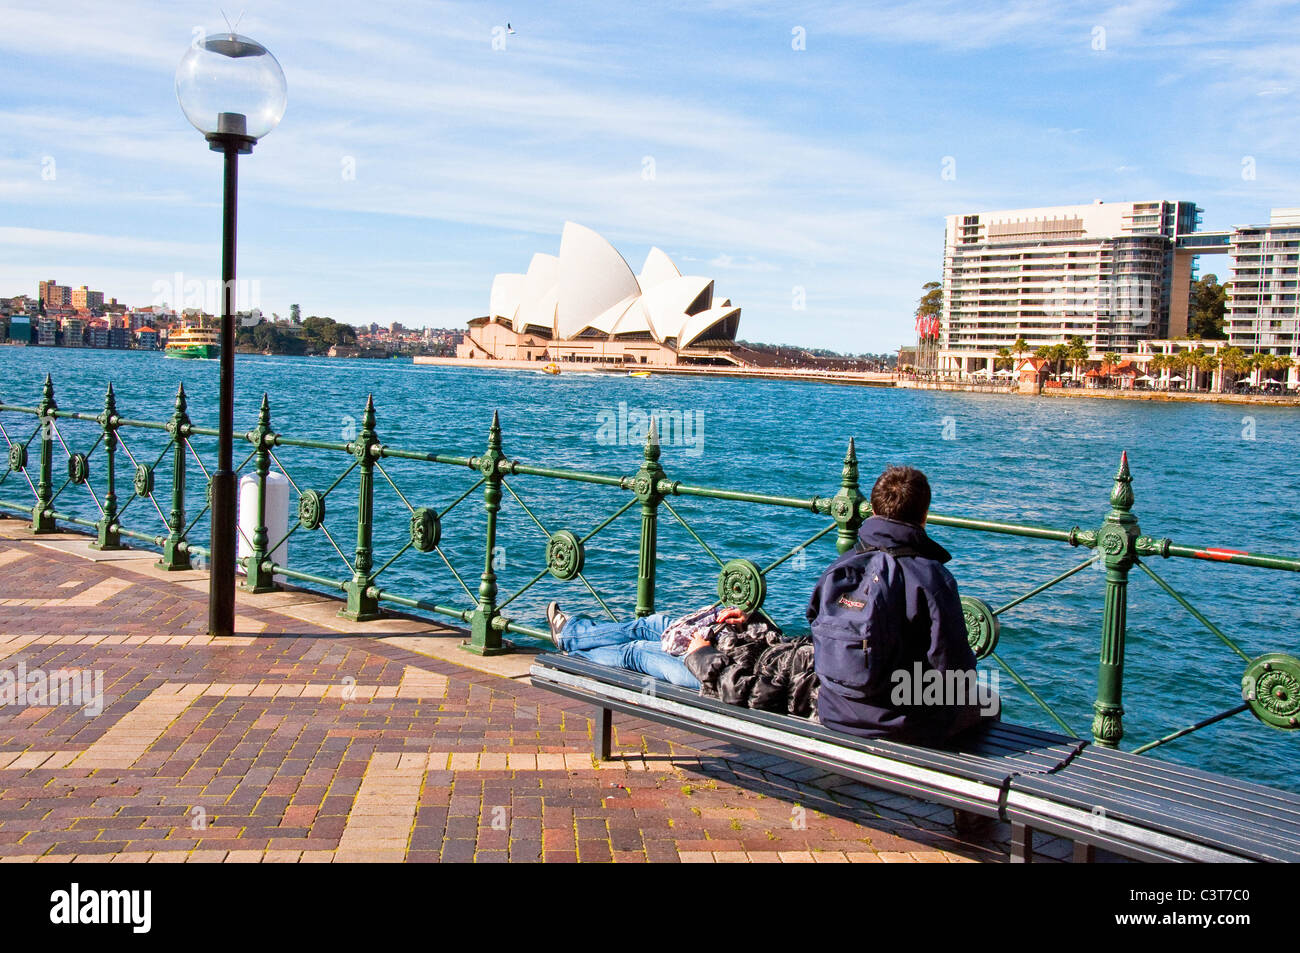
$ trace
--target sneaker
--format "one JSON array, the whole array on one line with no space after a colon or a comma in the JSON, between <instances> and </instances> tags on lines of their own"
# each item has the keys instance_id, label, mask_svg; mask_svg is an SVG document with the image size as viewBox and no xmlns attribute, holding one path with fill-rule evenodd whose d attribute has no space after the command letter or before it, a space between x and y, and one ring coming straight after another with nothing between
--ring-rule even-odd
<instances>
[{"instance_id":1,"label":"sneaker","mask_svg":"<svg viewBox=\"0 0 1300 953\"><path fill-rule=\"evenodd\" d=\"M549 625L550 637L557 649L562 649L560 635L568 621L568 616L561 611L557 601L552 601L548 604L546 612Z\"/></svg>"}]
</instances>

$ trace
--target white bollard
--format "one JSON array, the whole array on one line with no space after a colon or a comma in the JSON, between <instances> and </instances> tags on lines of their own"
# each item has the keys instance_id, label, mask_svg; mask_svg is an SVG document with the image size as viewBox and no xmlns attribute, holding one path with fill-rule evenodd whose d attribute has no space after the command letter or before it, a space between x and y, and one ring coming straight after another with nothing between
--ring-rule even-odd
<instances>
[{"instance_id":1,"label":"white bollard","mask_svg":"<svg viewBox=\"0 0 1300 953\"><path fill-rule=\"evenodd\" d=\"M268 534L267 546L281 540L279 545L270 555L271 561L282 566L287 565L288 553L288 542L285 537L288 530L289 480L281 473L272 471L267 474L265 517ZM246 474L240 480L238 506L237 560L252 555L252 542L257 525L257 510L258 480L256 475ZM273 578L276 583L285 583L285 578L277 573ZM238 566L236 571L247 575L242 566Z\"/></svg>"}]
</instances>

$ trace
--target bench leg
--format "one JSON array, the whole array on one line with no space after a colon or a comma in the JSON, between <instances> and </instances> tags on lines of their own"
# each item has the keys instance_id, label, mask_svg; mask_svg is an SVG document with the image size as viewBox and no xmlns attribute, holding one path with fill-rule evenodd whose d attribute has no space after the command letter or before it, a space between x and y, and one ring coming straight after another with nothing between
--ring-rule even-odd
<instances>
[{"instance_id":1,"label":"bench leg","mask_svg":"<svg viewBox=\"0 0 1300 953\"><path fill-rule=\"evenodd\" d=\"M1073 846L1072 862L1077 863L1093 863L1095 859L1095 849L1093 845L1083 843L1076 841Z\"/></svg>"},{"instance_id":2,"label":"bench leg","mask_svg":"<svg viewBox=\"0 0 1300 953\"><path fill-rule=\"evenodd\" d=\"M597 707L595 711L595 717L593 721L593 752L596 758L601 761L608 760L611 752L612 734L612 713L609 708Z\"/></svg>"},{"instance_id":3,"label":"bench leg","mask_svg":"<svg viewBox=\"0 0 1300 953\"><path fill-rule=\"evenodd\" d=\"M1010 862L1015 863L1031 863L1033 858L1033 829L1021 824L1013 822L1011 826L1012 832Z\"/></svg>"}]
</instances>

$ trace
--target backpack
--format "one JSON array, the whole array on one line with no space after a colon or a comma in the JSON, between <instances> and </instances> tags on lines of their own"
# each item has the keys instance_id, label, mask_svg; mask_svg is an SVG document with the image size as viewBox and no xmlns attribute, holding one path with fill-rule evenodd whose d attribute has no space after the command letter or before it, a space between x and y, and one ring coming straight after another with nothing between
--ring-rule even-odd
<instances>
[{"instance_id":1,"label":"backpack","mask_svg":"<svg viewBox=\"0 0 1300 953\"><path fill-rule=\"evenodd\" d=\"M808 611L814 647L815 668L824 687L850 701L886 697L891 687L891 676L904 652L904 577L898 559L922 555L910 547L879 548L864 546L860 541L853 550L842 555L824 572L815 589Z\"/></svg>"}]
</instances>

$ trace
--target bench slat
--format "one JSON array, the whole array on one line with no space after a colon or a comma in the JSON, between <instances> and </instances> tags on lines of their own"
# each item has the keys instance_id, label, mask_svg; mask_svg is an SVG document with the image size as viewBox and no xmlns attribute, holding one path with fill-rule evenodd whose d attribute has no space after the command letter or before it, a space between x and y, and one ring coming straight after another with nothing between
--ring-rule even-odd
<instances>
[{"instance_id":1,"label":"bench slat","mask_svg":"<svg viewBox=\"0 0 1300 953\"><path fill-rule=\"evenodd\" d=\"M1119 788L1094 776L1073 774L1072 765L1053 775L1023 776L1012 778L1011 791L1031 794L1091 813L1097 808L1104 812L1093 823L1105 824L1107 818L1139 825L1181 839L1218 846L1231 851L1278 860L1300 861L1300 840L1272 828L1265 828L1230 814L1191 807L1166 797L1145 795L1139 790Z\"/></svg>"}]
</instances>

